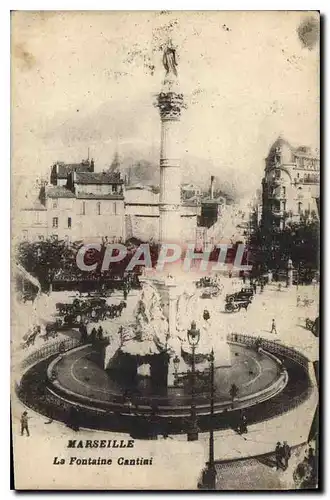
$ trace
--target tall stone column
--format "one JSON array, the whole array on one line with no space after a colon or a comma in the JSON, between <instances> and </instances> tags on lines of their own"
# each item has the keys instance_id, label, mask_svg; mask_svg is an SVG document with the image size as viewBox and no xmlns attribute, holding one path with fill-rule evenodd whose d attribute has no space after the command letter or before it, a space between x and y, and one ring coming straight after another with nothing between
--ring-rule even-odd
<instances>
[{"instance_id":1,"label":"tall stone column","mask_svg":"<svg viewBox=\"0 0 330 500\"><path fill-rule=\"evenodd\" d=\"M180 242L181 238L181 217L180 213L181 197L180 147L180 125L181 111L185 106L182 94L172 89L177 89L178 85L177 81L169 79L165 79L163 86L163 91L158 95L157 106L160 112L161 122L160 174L160 202L159 206L160 220L159 239L160 243L166 242L171 243Z\"/></svg>"}]
</instances>

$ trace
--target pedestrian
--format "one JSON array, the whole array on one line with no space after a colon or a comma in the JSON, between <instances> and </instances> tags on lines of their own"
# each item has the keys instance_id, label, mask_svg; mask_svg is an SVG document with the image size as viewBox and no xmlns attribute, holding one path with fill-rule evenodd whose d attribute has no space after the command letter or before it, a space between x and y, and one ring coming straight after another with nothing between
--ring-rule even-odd
<instances>
[{"instance_id":1,"label":"pedestrian","mask_svg":"<svg viewBox=\"0 0 330 500\"><path fill-rule=\"evenodd\" d=\"M103 329L101 325L100 325L97 331L97 336L98 340L103 340Z\"/></svg>"},{"instance_id":2,"label":"pedestrian","mask_svg":"<svg viewBox=\"0 0 330 500\"><path fill-rule=\"evenodd\" d=\"M271 333L273 333L277 334L275 319L272 319Z\"/></svg>"},{"instance_id":3,"label":"pedestrian","mask_svg":"<svg viewBox=\"0 0 330 500\"><path fill-rule=\"evenodd\" d=\"M284 462L284 470L286 470L287 469L289 460L291 456L291 451L290 447L287 442L288 441L284 441L282 448L282 454Z\"/></svg>"},{"instance_id":4,"label":"pedestrian","mask_svg":"<svg viewBox=\"0 0 330 500\"><path fill-rule=\"evenodd\" d=\"M233 383L230 388L229 394L230 394L232 401L232 407L234 407L234 400L237 396L239 392L239 388L237 387L235 383Z\"/></svg>"},{"instance_id":5,"label":"pedestrian","mask_svg":"<svg viewBox=\"0 0 330 500\"><path fill-rule=\"evenodd\" d=\"M253 283L253 289L255 295L257 291L257 285L255 281Z\"/></svg>"},{"instance_id":6,"label":"pedestrian","mask_svg":"<svg viewBox=\"0 0 330 500\"><path fill-rule=\"evenodd\" d=\"M71 407L69 410L68 418L67 422L67 426L76 432L79 431L80 425L80 415L78 409L74 407Z\"/></svg>"},{"instance_id":7,"label":"pedestrian","mask_svg":"<svg viewBox=\"0 0 330 500\"><path fill-rule=\"evenodd\" d=\"M259 352L259 348L260 349L262 344L262 340L261 337L257 337L256 341L255 342L255 347L257 352Z\"/></svg>"},{"instance_id":8,"label":"pedestrian","mask_svg":"<svg viewBox=\"0 0 330 500\"><path fill-rule=\"evenodd\" d=\"M86 343L88 338L88 335L86 325L82 322L79 327L80 337L80 339L82 343Z\"/></svg>"},{"instance_id":9,"label":"pedestrian","mask_svg":"<svg viewBox=\"0 0 330 500\"><path fill-rule=\"evenodd\" d=\"M210 319L210 314L208 310L206 308L203 312L203 318L206 322L207 321Z\"/></svg>"},{"instance_id":10,"label":"pedestrian","mask_svg":"<svg viewBox=\"0 0 330 500\"><path fill-rule=\"evenodd\" d=\"M93 345L94 344L97 336L97 331L95 327L93 327L93 328L90 335L90 341Z\"/></svg>"},{"instance_id":11,"label":"pedestrian","mask_svg":"<svg viewBox=\"0 0 330 500\"><path fill-rule=\"evenodd\" d=\"M300 306L301 298L299 294L297 297L297 307L299 307Z\"/></svg>"},{"instance_id":12,"label":"pedestrian","mask_svg":"<svg viewBox=\"0 0 330 500\"><path fill-rule=\"evenodd\" d=\"M23 436L25 430L28 437L30 436L28 425L28 419L30 418L28 415L27 411L24 411L21 416L20 420L21 424L21 436Z\"/></svg>"},{"instance_id":13,"label":"pedestrian","mask_svg":"<svg viewBox=\"0 0 330 500\"><path fill-rule=\"evenodd\" d=\"M313 290L315 290L317 282L316 278L314 276L313 280L312 278Z\"/></svg>"},{"instance_id":14,"label":"pedestrian","mask_svg":"<svg viewBox=\"0 0 330 500\"><path fill-rule=\"evenodd\" d=\"M316 461L315 451L310 444L309 447L307 451L307 461L311 468L315 470L317 466Z\"/></svg>"},{"instance_id":15,"label":"pedestrian","mask_svg":"<svg viewBox=\"0 0 330 500\"><path fill-rule=\"evenodd\" d=\"M241 422L240 429L241 434L246 434L248 432L247 425L247 418L245 414L243 413L241 418Z\"/></svg>"},{"instance_id":16,"label":"pedestrian","mask_svg":"<svg viewBox=\"0 0 330 500\"><path fill-rule=\"evenodd\" d=\"M277 442L275 450L276 467L277 469L278 470L283 467L282 460L282 447L280 442Z\"/></svg>"}]
</instances>

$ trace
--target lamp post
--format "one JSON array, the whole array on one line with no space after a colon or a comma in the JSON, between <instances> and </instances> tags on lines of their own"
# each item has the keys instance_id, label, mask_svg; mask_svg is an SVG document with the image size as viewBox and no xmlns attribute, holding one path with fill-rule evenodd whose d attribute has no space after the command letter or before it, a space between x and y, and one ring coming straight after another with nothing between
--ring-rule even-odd
<instances>
[{"instance_id":1,"label":"lamp post","mask_svg":"<svg viewBox=\"0 0 330 500\"><path fill-rule=\"evenodd\" d=\"M210 365L210 423L209 446L209 456L208 467L206 473L206 485L209 490L216 490L216 472L214 460L214 353L213 348L209 357Z\"/></svg>"},{"instance_id":2,"label":"lamp post","mask_svg":"<svg viewBox=\"0 0 330 500\"><path fill-rule=\"evenodd\" d=\"M187 335L188 341L192 349L192 360L191 383L191 412L190 429L187 435L188 441L193 441L198 440L198 432L196 411L195 398L195 349L198 344L200 337L200 331L196 327L196 323L193 321L191 324L191 328L187 331Z\"/></svg>"},{"instance_id":3,"label":"lamp post","mask_svg":"<svg viewBox=\"0 0 330 500\"><path fill-rule=\"evenodd\" d=\"M178 382L178 370L180 363L180 359L177 354L176 354L174 358L173 357L174 374L174 385L176 386Z\"/></svg>"}]
</instances>

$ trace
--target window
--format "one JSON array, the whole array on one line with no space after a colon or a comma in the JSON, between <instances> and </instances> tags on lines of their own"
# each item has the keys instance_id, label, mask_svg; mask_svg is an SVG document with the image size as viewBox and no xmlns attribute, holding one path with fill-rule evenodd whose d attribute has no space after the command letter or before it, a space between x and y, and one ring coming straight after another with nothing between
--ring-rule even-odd
<instances>
[{"instance_id":1,"label":"window","mask_svg":"<svg viewBox=\"0 0 330 500\"><path fill-rule=\"evenodd\" d=\"M40 213L41 212L37 211L35 213L35 220L36 224L39 224L40 222Z\"/></svg>"},{"instance_id":2,"label":"window","mask_svg":"<svg viewBox=\"0 0 330 500\"><path fill-rule=\"evenodd\" d=\"M52 227L54 228L58 228L58 217L54 217L52 220Z\"/></svg>"},{"instance_id":3,"label":"window","mask_svg":"<svg viewBox=\"0 0 330 500\"><path fill-rule=\"evenodd\" d=\"M278 169L276 169L275 172L275 179L280 179L281 175L281 171Z\"/></svg>"},{"instance_id":4,"label":"window","mask_svg":"<svg viewBox=\"0 0 330 500\"><path fill-rule=\"evenodd\" d=\"M302 207L302 202L298 202L298 212L300 215Z\"/></svg>"},{"instance_id":5,"label":"window","mask_svg":"<svg viewBox=\"0 0 330 500\"><path fill-rule=\"evenodd\" d=\"M40 241L44 241L44 236L42 235L38 235L39 242Z\"/></svg>"},{"instance_id":6,"label":"window","mask_svg":"<svg viewBox=\"0 0 330 500\"><path fill-rule=\"evenodd\" d=\"M58 200L56 199L54 199L52 204L52 208L55 209L58 207Z\"/></svg>"},{"instance_id":7,"label":"window","mask_svg":"<svg viewBox=\"0 0 330 500\"><path fill-rule=\"evenodd\" d=\"M68 217L68 228L71 228L72 226L72 218L70 217Z\"/></svg>"},{"instance_id":8,"label":"window","mask_svg":"<svg viewBox=\"0 0 330 500\"><path fill-rule=\"evenodd\" d=\"M115 201L114 203L114 213L116 216L117 212L117 206Z\"/></svg>"},{"instance_id":9,"label":"window","mask_svg":"<svg viewBox=\"0 0 330 500\"><path fill-rule=\"evenodd\" d=\"M85 215L86 213L86 204L84 200L82 203L82 215Z\"/></svg>"},{"instance_id":10,"label":"window","mask_svg":"<svg viewBox=\"0 0 330 500\"><path fill-rule=\"evenodd\" d=\"M283 193L283 197L287 196L286 195L286 188L284 185L282 189Z\"/></svg>"},{"instance_id":11,"label":"window","mask_svg":"<svg viewBox=\"0 0 330 500\"><path fill-rule=\"evenodd\" d=\"M101 215L101 203L99 202L97 202L97 214L100 215Z\"/></svg>"},{"instance_id":12,"label":"window","mask_svg":"<svg viewBox=\"0 0 330 500\"><path fill-rule=\"evenodd\" d=\"M117 193L117 187L119 186L115 185L112 185L112 193Z\"/></svg>"}]
</instances>

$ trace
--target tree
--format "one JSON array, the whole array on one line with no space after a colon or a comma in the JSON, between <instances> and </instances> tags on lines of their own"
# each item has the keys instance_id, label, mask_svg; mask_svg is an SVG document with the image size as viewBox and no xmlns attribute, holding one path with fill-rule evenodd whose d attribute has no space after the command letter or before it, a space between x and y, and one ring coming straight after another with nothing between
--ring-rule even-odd
<instances>
[{"instance_id":1,"label":"tree","mask_svg":"<svg viewBox=\"0 0 330 500\"><path fill-rule=\"evenodd\" d=\"M263 227L259 228L255 233L251 235L249 242L250 250L255 267L260 267L263 262L268 268L275 269L286 269L288 259L291 258L295 269L300 267L306 270L318 269L319 265L319 255L318 251L319 245L319 221L315 214L303 214L299 222L290 222L282 229L278 228L274 228L270 231L265 231Z\"/></svg>"},{"instance_id":2,"label":"tree","mask_svg":"<svg viewBox=\"0 0 330 500\"><path fill-rule=\"evenodd\" d=\"M48 239L44 241L32 242L24 242L20 243L17 253L17 260L24 268L39 280L43 291L48 291L51 287L53 281L57 272L61 270L72 268L75 261L73 253L64 241L58 241L54 239Z\"/></svg>"}]
</instances>

